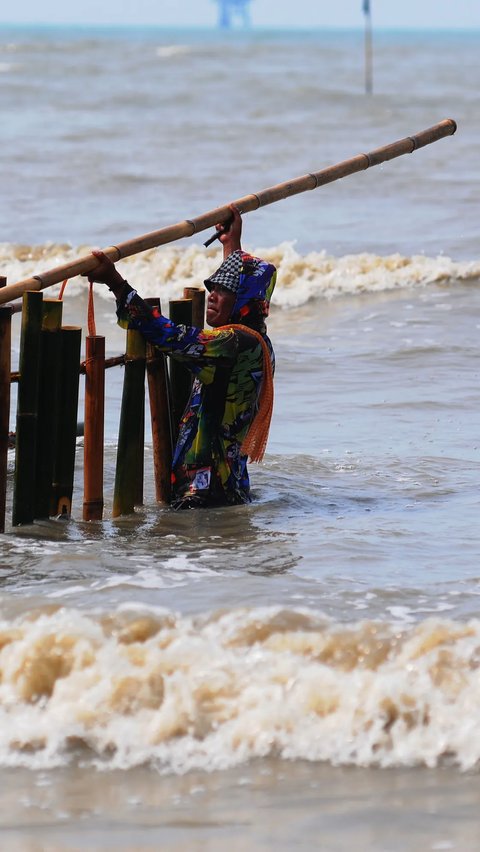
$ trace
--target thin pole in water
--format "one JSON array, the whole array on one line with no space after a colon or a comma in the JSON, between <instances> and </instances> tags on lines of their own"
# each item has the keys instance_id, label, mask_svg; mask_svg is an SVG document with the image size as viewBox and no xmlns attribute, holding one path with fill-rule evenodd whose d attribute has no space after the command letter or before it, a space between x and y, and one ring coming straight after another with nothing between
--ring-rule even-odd
<instances>
[{"instance_id":1,"label":"thin pole in water","mask_svg":"<svg viewBox=\"0 0 480 852\"><path fill-rule=\"evenodd\" d=\"M365 94L372 94L373 90L373 50L371 9L370 0L363 0L363 10L365 17Z\"/></svg>"}]
</instances>

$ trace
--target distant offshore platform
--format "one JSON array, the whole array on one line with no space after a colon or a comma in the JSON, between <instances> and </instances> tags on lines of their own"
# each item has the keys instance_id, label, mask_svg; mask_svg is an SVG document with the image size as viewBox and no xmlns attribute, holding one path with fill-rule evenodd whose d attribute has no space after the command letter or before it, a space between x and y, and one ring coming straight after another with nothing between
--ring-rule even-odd
<instances>
[{"instance_id":1,"label":"distant offshore platform","mask_svg":"<svg viewBox=\"0 0 480 852\"><path fill-rule=\"evenodd\" d=\"M249 8L249 4L252 0L217 0L219 8L219 17L218 19L219 27L223 29L230 29L237 20L243 26L248 27L250 23Z\"/></svg>"}]
</instances>

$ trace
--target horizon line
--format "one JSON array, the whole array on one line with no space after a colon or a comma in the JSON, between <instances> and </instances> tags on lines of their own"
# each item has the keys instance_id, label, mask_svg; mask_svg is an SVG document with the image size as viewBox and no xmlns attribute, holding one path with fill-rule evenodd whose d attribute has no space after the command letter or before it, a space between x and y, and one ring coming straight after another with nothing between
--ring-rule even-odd
<instances>
[{"instance_id":1,"label":"horizon line","mask_svg":"<svg viewBox=\"0 0 480 852\"><path fill-rule=\"evenodd\" d=\"M117 22L45 21L0 21L0 28L9 27L48 27L57 28L66 27L70 28L125 29L141 29L147 27L166 31L171 30L190 32L195 31L229 34L264 32L282 33L295 32L308 33L326 31L349 32L363 31L363 24L345 26L337 25L320 24L313 27L307 25L303 26L280 25L276 26L258 24L241 27L222 28L215 25L204 25L166 24L158 22ZM480 29L480 23L473 27L468 25L442 26L414 25L387 25L374 27L376 32L440 32L444 33L463 32L477 33Z\"/></svg>"}]
</instances>

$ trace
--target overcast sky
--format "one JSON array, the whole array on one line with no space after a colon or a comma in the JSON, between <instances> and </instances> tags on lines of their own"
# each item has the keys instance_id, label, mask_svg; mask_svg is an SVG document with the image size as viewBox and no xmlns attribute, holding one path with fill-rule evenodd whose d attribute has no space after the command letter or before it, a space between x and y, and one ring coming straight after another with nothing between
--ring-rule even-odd
<instances>
[{"instance_id":1,"label":"overcast sky","mask_svg":"<svg viewBox=\"0 0 480 852\"><path fill-rule=\"evenodd\" d=\"M0 6L0 22L7 23L17 22L50 23L154 24L168 26L211 26L216 24L218 0L77 0L16 0L12 3L3 2ZM252 26L300 28L330 26L362 26L362 0L281 0L250 0ZM480 0L371 0L373 22L376 27L480 28Z\"/></svg>"}]
</instances>

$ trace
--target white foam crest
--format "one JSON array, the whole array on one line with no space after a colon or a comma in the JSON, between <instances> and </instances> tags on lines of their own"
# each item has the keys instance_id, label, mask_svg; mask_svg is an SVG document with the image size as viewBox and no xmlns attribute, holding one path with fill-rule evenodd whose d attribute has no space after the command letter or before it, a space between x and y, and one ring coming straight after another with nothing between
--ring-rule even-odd
<instances>
[{"instance_id":1,"label":"white foam crest","mask_svg":"<svg viewBox=\"0 0 480 852\"><path fill-rule=\"evenodd\" d=\"M78 748L98 766L125 768L151 762L166 771L182 773L194 768L224 769L264 755L355 765L403 766L417 764L433 766L448 758L464 770L480 766L479 700L480 620L463 623L434 618L414 626L361 622L349 626L331 623L319 613L300 609L269 608L231 611L197 618L180 617L164 611L134 607L98 617L52 606L0 624L0 766L52 767L71 760Z\"/></svg>"},{"instance_id":2,"label":"white foam crest","mask_svg":"<svg viewBox=\"0 0 480 852\"><path fill-rule=\"evenodd\" d=\"M422 255L407 257L397 254L382 256L367 253L334 257L322 252L311 252L303 256L295 249L295 244L286 242L274 247L253 249L253 253L277 265L278 277L272 304L282 308L298 307L315 298L332 299L343 295L399 289L408 289L453 281L474 281L480 278L480 261L455 261L443 255L433 258ZM144 297L159 296L165 301L182 295L184 286L199 286L221 263L221 253L218 248L206 250L200 246L192 244L186 247L168 246L149 250L118 263L119 270ZM8 277L8 282L12 283L88 254L91 248L84 246L74 248L61 244L45 244L41 246L22 246L0 243L0 262ZM86 291L86 279L76 278L69 282L66 298ZM98 285L95 291L99 296L112 299L107 287ZM60 285L51 288L50 293L55 296L59 289Z\"/></svg>"},{"instance_id":3,"label":"white foam crest","mask_svg":"<svg viewBox=\"0 0 480 852\"><path fill-rule=\"evenodd\" d=\"M187 45L176 44L167 45L159 46L156 51L157 56L163 59L166 59L178 56L182 56L191 53L191 48Z\"/></svg>"}]
</instances>

